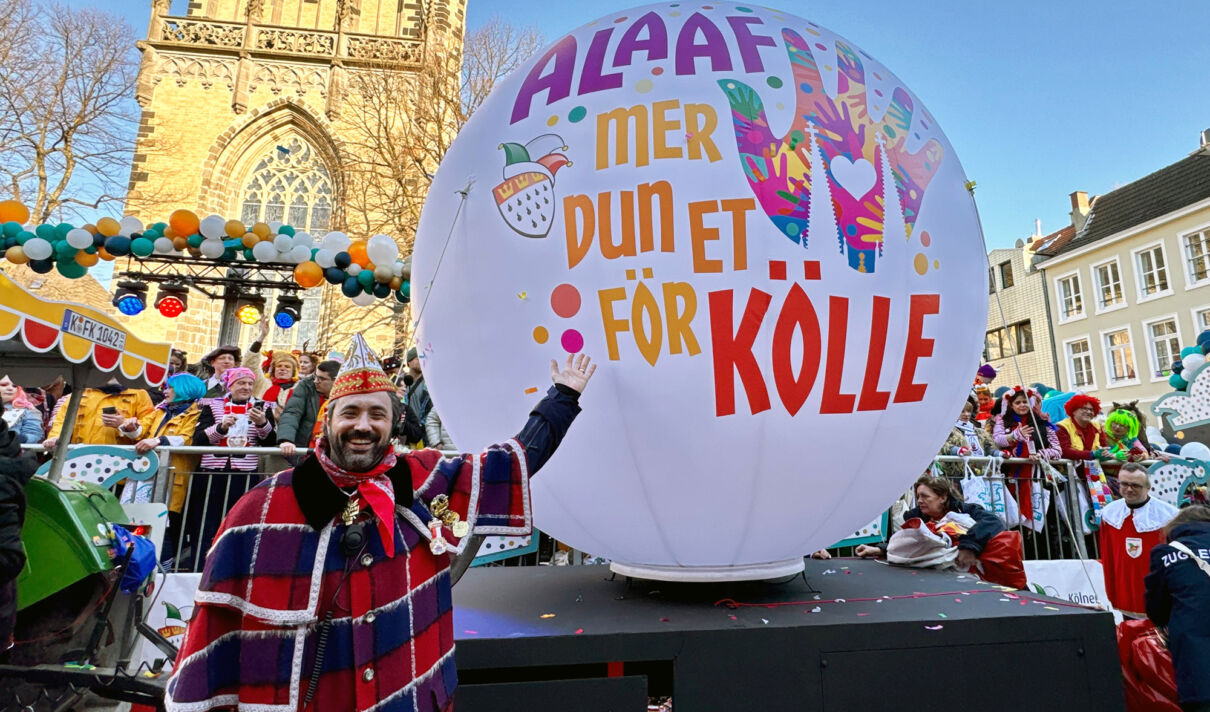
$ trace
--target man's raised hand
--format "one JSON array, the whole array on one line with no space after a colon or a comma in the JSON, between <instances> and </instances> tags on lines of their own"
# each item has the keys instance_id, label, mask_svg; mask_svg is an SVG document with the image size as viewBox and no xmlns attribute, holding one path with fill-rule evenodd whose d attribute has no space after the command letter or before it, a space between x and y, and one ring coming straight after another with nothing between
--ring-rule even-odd
<instances>
[{"instance_id":1,"label":"man's raised hand","mask_svg":"<svg viewBox=\"0 0 1210 712\"><path fill-rule=\"evenodd\" d=\"M565 385L581 394L592 376L596 369L596 365L591 363L591 359L585 354L574 355L569 354L561 371L556 360L551 360L551 375L553 383Z\"/></svg>"}]
</instances>

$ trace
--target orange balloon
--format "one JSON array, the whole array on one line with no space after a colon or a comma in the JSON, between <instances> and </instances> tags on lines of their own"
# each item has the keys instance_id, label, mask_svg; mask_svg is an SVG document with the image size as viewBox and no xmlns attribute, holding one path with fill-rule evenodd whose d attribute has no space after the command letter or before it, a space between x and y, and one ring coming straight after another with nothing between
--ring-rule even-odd
<instances>
[{"instance_id":1,"label":"orange balloon","mask_svg":"<svg viewBox=\"0 0 1210 712\"><path fill-rule=\"evenodd\" d=\"M163 231L163 236L170 239L174 239L178 237L175 231L170 226L166 226ZM187 237L186 235L182 237Z\"/></svg>"},{"instance_id":2,"label":"orange balloon","mask_svg":"<svg viewBox=\"0 0 1210 712\"><path fill-rule=\"evenodd\" d=\"M100 258L95 254L91 254L84 251L78 251L75 256L75 261L82 266L89 267L96 265Z\"/></svg>"},{"instance_id":3,"label":"orange balloon","mask_svg":"<svg viewBox=\"0 0 1210 712\"><path fill-rule=\"evenodd\" d=\"M5 222L16 222L24 225L29 221L30 213L27 207L19 201L15 200L0 201L0 223Z\"/></svg>"},{"instance_id":4,"label":"orange balloon","mask_svg":"<svg viewBox=\"0 0 1210 712\"><path fill-rule=\"evenodd\" d=\"M200 226L200 222L196 214L188 210L181 209L173 212L169 219L170 225L176 235L188 237L197 233Z\"/></svg>"},{"instance_id":5,"label":"orange balloon","mask_svg":"<svg viewBox=\"0 0 1210 712\"><path fill-rule=\"evenodd\" d=\"M7 249L4 254L5 259L15 264L25 264L29 262L29 258L25 254L22 247L20 245L16 245Z\"/></svg>"},{"instance_id":6,"label":"orange balloon","mask_svg":"<svg viewBox=\"0 0 1210 712\"><path fill-rule=\"evenodd\" d=\"M107 261L112 261L116 258L103 247L97 247L97 256L101 259Z\"/></svg>"},{"instance_id":7,"label":"orange balloon","mask_svg":"<svg viewBox=\"0 0 1210 712\"><path fill-rule=\"evenodd\" d=\"M243 223L238 220L230 220L225 223L225 231L228 236L232 238L238 238L243 236L247 231Z\"/></svg>"},{"instance_id":8,"label":"orange balloon","mask_svg":"<svg viewBox=\"0 0 1210 712\"><path fill-rule=\"evenodd\" d=\"M185 250L188 246L187 238L181 237L172 238L174 249L178 251Z\"/></svg>"},{"instance_id":9,"label":"orange balloon","mask_svg":"<svg viewBox=\"0 0 1210 712\"><path fill-rule=\"evenodd\" d=\"M389 285L392 290L398 290L402 285L403 281L401 277L394 277L390 280Z\"/></svg>"},{"instance_id":10,"label":"orange balloon","mask_svg":"<svg viewBox=\"0 0 1210 712\"><path fill-rule=\"evenodd\" d=\"M82 229L84 229L94 236L98 234L98 228L93 224L89 223L82 226Z\"/></svg>"},{"instance_id":11,"label":"orange balloon","mask_svg":"<svg viewBox=\"0 0 1210 712\"><path fill-rule=\"evenodd\" d=\"M315 261L306 261L297 265L294 270L294 277L297 283L304 288L311 288L317 286L323 282L323 270Z\"/></svg>"},{"instance_id":12,"label":"orange balloon","mask_svg":"<svg viewBox=\"0 0 1210 712\"><path fill-rule=\"evenodd\" d=\"M251 227L251 231L263 239L272 236L272 231L269 225L263 222L257 222Z\"/></svg>"},{"instance_id":13,"label":"orange balloon","mask_svg":"<svg viewBox=\"0 0 1210 712\"><path fill-rule=\"evenodd\" d=\"M261 240L255 233L249 232L241 236L243 237L241 241L245 248L252 248Z\"/></svg>"},{"instance_id":14,"label":"orange balloon","mask_svg":"<svg viewBox=\"0 0 1210 712\"><path fill-rule=\"evenodd\" d=\"M120 225L118 221L112 218L106 217L98 220L96 224L98 232L107 237L117 236L120 231Z\"/></svg>"},{"instance_id":15,"label":"orange balloon","mask_svg":"<svg viewBox=\"0 0 1210 712\"><path fill-rule=\"evenodd\" d=\"M364 268L369 264L369 260L366 249L366 241L358 240L351 243L347 250L353 262Z\"/></svg>"}]
</instances>

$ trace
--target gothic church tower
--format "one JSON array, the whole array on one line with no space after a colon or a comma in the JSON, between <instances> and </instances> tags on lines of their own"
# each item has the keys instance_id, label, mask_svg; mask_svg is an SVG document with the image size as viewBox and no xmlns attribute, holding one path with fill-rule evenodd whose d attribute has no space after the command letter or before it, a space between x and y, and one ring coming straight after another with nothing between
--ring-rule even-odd
<instances>
[{"instance_id":1,"label":"gothic church tower","mask_svg":"<svg viewBox=\"0 0 1210 712\"><path fill-rule=\"evenodd\" d=\"M129 209L145 219L164 219L174 209L183 207L240 219L247 224L280 220L320 236L332 229L345 229L346 176L342 175L342 145L352 129L347 117L360 110L348 90L349 73L369 66L413 73L432 51L459 51L462 45L466 0L189 0L184 16L170 15L170 0L153 0L148 39L137 44L143 55L135 97L143 110L130 179ZM220 304L193 294L188 312L167 326L165 337L187 349L192 359L217 342ZM289 333L274 332L276 346L315 345L323 311L317 290L308 290L302 322ZM377 349L390 351L395 337L388 327L367 335ZM347 298L328 296L329 308L349 309ZM344 344L321 344L342 350Z\"/></svg>"}]
</instances>

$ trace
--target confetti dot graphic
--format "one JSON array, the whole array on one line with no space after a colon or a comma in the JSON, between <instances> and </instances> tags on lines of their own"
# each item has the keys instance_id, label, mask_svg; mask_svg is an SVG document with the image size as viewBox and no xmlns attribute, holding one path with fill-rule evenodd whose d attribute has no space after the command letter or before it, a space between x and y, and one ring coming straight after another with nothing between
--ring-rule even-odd
<instances>
[{"instance_id":1,"label":"confetti dot graphic","mask_svg":"<svg viewBox=\"0 0 1210 712\"><path fill-rule=\"evenodd\" d=\"M771 77L773 76L767 78L766 82L770 87L775 89L783 87L783 80L778 77Z\"/></svg>"},{"instance_id":2,"label":"confetti dot graphic","mask_svg":"<svg viewBox=\"0 0 1210 712\"><path fill-rule=\"evenodd\" d=\"M546 122L547 126L553 127L558 123L559 119L558 115L553 115L548 118Z\"/></svg>"},{"instance_id":3,"label":"confetti dot graphic","mask_svg":"<svg viewBox=\"0 0 1210 712\"><path fill-rule=\"evenodd\" d=\"M565 318L569 318L577 314L581 306L581 295L573 285L564 283L556 287L551 294L551 306L556 315Z\"/></svg>"},{"instance_id":4,"label":"confetti dot graphic","mask_svg":"<svg viewBox=\"0 0 1210 712\"><path fill-rule=\"evenodd\" d=\"M650 92L654 87L654 83L649 79L642 79L637 82L635 86L635 91L644 94Z\"/></svg>"},{"instance_id":5,"label":"confetti dot graphic","mask_svg":"<svg viewBox=\"0 0 1210 712\"><path fill-rule=\"evenodd\" d=\"M913 262L915 270L919 275L924 275L928 269L928 261L926 256L922 253L918 253L915 257Z\"/></svg>"},{"instance_id":6,"label":"confetti dot graphic","mask_svg":"<svg viewBox=\"0 0 1210 712\"><path fill-rule=\"evenodd\" d=\"M935 269L939 269L940 268L940 264L939 260L934 260L933 264L933 268Z\"/></svg>"},{"instance_id":7,"label":"confetti dot graphic","mask_svg":"<svg viewBox=\"0 0 1210 712\"><path fill-rule=\"evenodd\" d=\"M572 123L578 123L586 117L587 111L584 106L577 106L570 110L568 116L568 120Z\"/></svg>"},{"instance_id":8,"label":"confetti dot graphic","mask_svg":"<svg viewBox=\"0 0 1210 712\"><path fill-rule=\"evenodd\" d=\"M663 74L664 68L656 66L651 69L651 74L655 76L659 76Z\"/></svg>"},{"instance_id":9,"label":"confetti dot graphic","mask_svg":"<svg viewBox=\"0 0 1210 712\"><path fill-rule=\"evenodd\" d=\"M539 344L545 344L549 338L549 332L544 326L539 326L534 328L532 335L535 342Z\"/></svg>"},{"instance_id":10,"label":"confetti dot graphic","mask_svg":"<svg viewBox=\"0 0 1210 712\"><path fill-rule=\"evenodd\" d=\"M931 243L931 237L928 231L923 231L921 235L921 245L925 247L929 247Z\"/></svg>"},{"instance_id":11,"label":"confetti dot graphic","mask_svg":"<svg viewBox=\"0 0 1210 712\"><path fill-rule=\"evenodd\" d=\"M581 334L577 330L569 329L562 334L561 340L561 344L565 351L572 354L580 352L583 348L584 344L584 340Z\"/></svg>"}]
</instances>

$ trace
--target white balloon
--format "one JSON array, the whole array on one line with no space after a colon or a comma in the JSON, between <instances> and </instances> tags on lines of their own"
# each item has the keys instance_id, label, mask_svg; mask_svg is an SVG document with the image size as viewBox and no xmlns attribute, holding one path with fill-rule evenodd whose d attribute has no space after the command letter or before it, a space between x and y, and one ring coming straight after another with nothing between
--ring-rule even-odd
<instances>
[{"instance_id":1,"label":"white balloon","mask_svg":"<svg viewBox=\"0 0 1210 712\"><path fill-rule=\"evenodd\" d=\"M283 223L280 221L272 221L268 223L268 225L272 233L276 234L280 232L280 228L282 227Z\"/></svg>"},{"instance_id":2,"label":"white balloon","mask_svg":"<svg viewBox=\"0 0 1210 712\"><path fill-rule=\"evenodd\" d=\"M1183 365L1182 376L1188 374L1192 376L1194 371L1206 363L1206 356L1202 354L1191 354L1181 359Z\"/></svg>"},{"instance_id":3,"label":"white balloon","mask_svg":"<svg viewBox=\"0 0 1210 712\"><path fill-rule=\"evenodd\" d=\"M65 239L67 243L72 247L78 250L82 250L93 245L93 237L91 233L81 228L75 228L67 232Z\"/></svg>"},{"instance_id":4,"label":"white balloon","mask_svg":"<svg viewBox=\"0 0 1210 712\"><path fill-rule=\"evenodd\" d=\"M155 239L154 244L154 249L157 254L168 254L175 251L175 246L172 240L166 237L160 237Z\"/></svg>"},{"instance_id":5,"label":"white balloon","mask_svg":"<svg viewBox=\"0 0 1210 712\"><path fill-rule=\"evenodd\" d=\"M985 276L968 266L984 262L979 226L956 151L918 96L869 55L790 14L719 0L713 18L658 4L570 32L576 47L588 47L603 24L623 35L660 23L659 49L615 71L617 87L560 103L540 89L549 55L539 50L489 96L446 152L418 224L411 300L424 308L414 341L433 354L423 371L454 441L470 452L508 436L536 402L543 364L582 351L601 365L585 393L582 412L532 488L534 525L571 546L611 559L616 566L702 567L688 576L769 578L801 571L803 556L851 535L887 509L935 455L970 389L969 375L982 350L987 321ZM656 97L718 119L707 146L673 147L657 160L649 146L602 153L601 165L588 166L602 141L594 121L546 123L575 103L591 118L629 106L649 113ZM683 63L684 73L651 74L700 23L727 35L729 14L750 19L763 37L787 38L759 51L763 71L756 74L742 43L728 43L727 58ZM843 82L847 96L836 95L838 48L842 60L878 82ZM829 124L825 116L843 102L871 103L871 112ZM567 76L593 70L593 52L567 59ZM490 173L504 180L491 190L481 182ZM896 98L899 116L874 91ZM447 239L452 226L474 239ZM449 275L472 289L450 289ZM868 156L842 147L867 145Z\"/></svg>"},{"instance_id":6,"label":"white balloon","mask_svg":"<svg viewBox=\"0 0 1210 712\"><path fill-rule=\"evenodd\" d=\"M401 277L403 269L403 261L396 261L392 267L392 273L394 277Z\"/></svg>"},{"instance_id":7,"label":"white balloon","mask_svg":"<svg viewBox=\"0 0 1210 712\"><path fill-rule=\"evenodd\" d=\"M119 235L125 236L129 236L135 233L142 233L144 230L144 225L138 218L131 216L126 216L121 219L119 223Z\"/></svg>"},{"instance_id":8,"label":"white balloon","mask_svg":"<svg viewBox=\"0 0 1210 712\"><path fill-rule=\"evenodd\" d=\"M272 240L272 246L279 252L288 252L292 249L294 244L291 236L283 234L279 234Z\"/></svg>"},{"instance_id":9,"label":"white balloon","mask_svg":"<svg viewBox=\"0 0 1210 712\"><path fill-rule=\"evenodd\" d=\"M295 245L289 253L289 261L298 264L307 261L311 258L311 250L309 247L301 245Z\"/></svg>"},{"instance_id":10,"label":"white balloon","mask_svg":"<svg viewBox=\"0 0 1210 712\"><path fill-rule=\"evenodd\" d=\"M345 269L349 276L355 277L361 272L363 268L355 262L349 265L350 266Z\"/></svg>"},{"instance_id":11,"label":"white balloon","mask_svg":"<svg viewBox=\"0 0 1210 712\"><path fill-rule=\"evenodd\" d=\"M303 246L309 249L314 247L315 240L311 234L306 232L301 231L295 233L293 240L295 246Z\"/></svg>"},{"instance_id":12,"label":"white balloon","mask_svg":"<svg viewBox=\"0 0 1210 712\"><path fill-rule=\"evenodd\" d=\"M221 256L225 251L225 246L221 240L207 239L202 241L199 249L202 255L210 259L215 259Z\"/></svg>"},{"instance_id":13,"label":"white balloon","mask_svg":"<svg viewBox=\"0 0 1210 712\"><path fill-rule=\"evenodd\" d=\"M24 245L23 249L26 256L32 260L40 260L49 258L54 251L50 242L40 237L30 238Z\"/></svg>"},{"instance_id":14,"label":"white balloon","mask_svg":"<svg viewBox=\"0 0 1210 712\"><path fill-rule=\"evenodd\" d=\"M365 307L372 305L376 300L373 294L365 293L363 292L352 298L353 303L358 306Z\"/></svg>"},{"instance_id":15,"label":"white balloon","mask_svg":"<svg viewBox=\"0 0 1210 712\"><path fill-rule=\"evenodd\" d=\"M314 260L320 267L326 269L334 266L334 252L326 248L321 248L316 251Z\"/></svg>"},{"instance_id":16,"label":"white balloon","mask_svg":"<svg viewBox=\"0 0 1210 712\"><path fill-rule=\"evenodd\" d=\"M215 215L210 215L200 221L199 231L205 238L221 240L227 236L225 229L226 221L221 216Z\"/></svg>"},{"instance_id":17,"label":"white balloon","mask_svg":"<svg viewBox=\"0 0 1210 712\"><path fill-rule=\"evenodd\" d=\"M255 244L252 249L254 259L258 262L273 262L277 260L278 256L278 252L274 247L273 243L264 241Z\"/></svg>"},{"instance_id":18,"label":"white balloon","mask_svg":"<svg viewBox=\"0 0 1210 712\"><path fill-rule=\"evenodd\" d=\"M1204 444L1199 442L1191 442L1181 446L1180 455L1182 458L1199 460L1204 461L1210 461L1210 448Z\"/></svg>"},{"instance_id":19,"label":"white balloon","mask_svg":"<svg viewBox=\"0 0 1210 712\"><path fill-rule=\"evenodd\" d=\"M368 239L366 251L369 261L376 265L391 264L398 256L398 247L392 238L384 234L377 234Z\"/></svg>"},{"instance_id":20,"label":"white balloon","mask_svg":"<svg viewBox=\"0 0 1210 712\"><path fill-rule=\"evenodd\" d=\"M338 231L332 231L325 235L321 242L322 247L331 251L334 253L346 250L351 244L352 240L345 233Z\"/></svg>"},{"instance_id":21,"label":"white balloon","mask_svg":"<svg viewBox=\"0 0 1210 712\"><path fill-rule=\"evenodd\" d=\"M1163 435L1161 430L1154 425L1147 426L1145 431L1147 439L1154 448L1163 450L1169 443Z\"/></svg>"}]
</instances>

